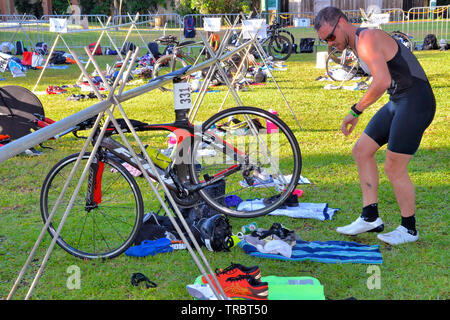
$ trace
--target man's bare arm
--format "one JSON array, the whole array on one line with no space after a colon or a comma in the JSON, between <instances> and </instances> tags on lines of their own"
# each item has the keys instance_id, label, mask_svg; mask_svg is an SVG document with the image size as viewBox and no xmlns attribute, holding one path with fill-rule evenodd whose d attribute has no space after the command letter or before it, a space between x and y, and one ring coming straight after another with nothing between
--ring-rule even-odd
<instances>
[{"instance_id":1,"label":"man's bare arm","mask_svg":"<svg viewBox=\"0 0 450 320\"><path fill-rule=\"evenodd\" d=\"M384 94L391 84L391 78L386 61L382 46L384 45L383 40L380 36L376 34L375 30L369 30L360 35L357 49L359 57L368 65L372 76L372 82L368 89L359 102L356 107L358 110L362 111L374 103Z\"/></svg>"}]
</instances>

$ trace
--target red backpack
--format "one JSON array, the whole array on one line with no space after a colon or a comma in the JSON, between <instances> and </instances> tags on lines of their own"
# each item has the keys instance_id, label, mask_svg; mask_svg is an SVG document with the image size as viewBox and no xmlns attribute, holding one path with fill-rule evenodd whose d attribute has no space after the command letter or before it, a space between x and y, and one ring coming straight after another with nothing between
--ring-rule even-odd
<instances>
[{"instance_id":1,"label":"red backpack","mask_svg":"<svg viewBox=\"0 0 450 320\"><path fill-rule=\"evenodd\" d=\"M99 44L97 48L94 53L93 51L97 43L96 42L89 44L89 49L91 52L92 54L92 51L94 55L102 55L102 52L101 47Z\"/></svg>"}]
</instances>

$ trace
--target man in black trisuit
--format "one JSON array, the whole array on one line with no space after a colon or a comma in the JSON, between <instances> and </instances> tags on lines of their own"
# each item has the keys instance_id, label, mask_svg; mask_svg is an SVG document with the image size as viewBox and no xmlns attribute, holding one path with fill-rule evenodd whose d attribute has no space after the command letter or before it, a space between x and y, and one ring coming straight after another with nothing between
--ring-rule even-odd
<instances>
[{"instance_id":1,"label":"man in black trisuit","mask_svg":"<svg viewBox=\"0 0 450 320\"><path fill-rule=\"evenodd\" d=\"M414 54L405 46L380 29L355 28L339 8L325 7L315 17L315 28L320 38L341 51L348 47L354 50L363 69L372 76L372 83L359 102L353 105L341 124L341 132L347 136L353 131L363 111L378 100L387 91L390 96L389 102L380 109L372 118L354 147L352 152L357 165L363 197L363 205L362 214L353 223L336 229L337 232L348 235L355 235L365 232L381 232L385 228L378 214L378 172L374 153L387 142L385 172L391 183L401 212L401 225L392 232L377 235L380 240L393 245L417 241L419 237L415 221L415 191L407 170L407 166L412 156L417 150L425 130L433 120L436 108L434 94L424 71Z\"/></svg>"}]
</instances>

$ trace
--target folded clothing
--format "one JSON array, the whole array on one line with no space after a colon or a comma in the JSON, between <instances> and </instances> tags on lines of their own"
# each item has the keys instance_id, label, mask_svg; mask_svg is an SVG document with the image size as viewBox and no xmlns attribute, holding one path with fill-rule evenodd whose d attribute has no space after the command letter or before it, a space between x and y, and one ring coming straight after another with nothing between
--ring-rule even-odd
<instances>
[{"instance_id":1,"label":"folded clothing","mask_svg":"<svg viewBox=\"0 0 450 320\"><path fill-rule=\"evenodd\" d=\"M278 254L283 256L287 258L290 258L292 254L292 248L288 243L283 241L284 240L275 240L276 236L272 236L270 237L274 240L262 241L257 241L258 243L253 242L252 245L254 245L258 252L268 254ZM254 237L246 236L244 236L244 240L245 238L247 242L250 242L255 239Z\"/></svg>"},{"instance_id":2,"label":"folded clothing","mask_svg":"<svg viewBox=\"0 0 450 320\"><path fill-rule=\"evenodd\" d=\"M299 202L298 206L292 207L286 206L275 210L269 213L269 215L277 215L288 216L294 218L310 218L317 219L322 221L327 220L331 220L336 212L340 210L339 208L330 208L327 203L307 203ZM255 199L243 201L238 205L237 210L255 210L266 207L263 199Z\"/></svg>"},{"instance_id":3,"label":"folded clothing","mask_svg":"<svg viewBox=\"0 0 450 320\"><path fill-rule=\"evenodd\" d=\"M252 187L274 187L285 184L278 179L273 179L272 176L269 176L264 179L259 178L256 183L253 184ZM311 182L306 178L302 176L300 176L298 182L298 184L311 184ZM245 188L249 187L248 183L244 180L239 182L242 187ZM285 175L284 178L286 182L290 182L292 178L292 175Z\"/></svg>"},{"instance_id":4,"label":"folded clothing","mask_svg":"<svg viewBox=\"0 0 450 320\"><path fill-rule=\"evenodd\" d=\"M307 260L325 263L354 263L377 264L382 264L383 262L382 256L378 245L366 245L354 242L338 241L328 241L324 242L318 241L309 242L301 240L297 240L295 245L292 249L292 253L289 258L279 254L275 254L259 252L257 248L244 240L239 241L238 246L242 248L246 253L252 256L263 258L292 261L303 261Z\"/></svg>"}]
</instances>

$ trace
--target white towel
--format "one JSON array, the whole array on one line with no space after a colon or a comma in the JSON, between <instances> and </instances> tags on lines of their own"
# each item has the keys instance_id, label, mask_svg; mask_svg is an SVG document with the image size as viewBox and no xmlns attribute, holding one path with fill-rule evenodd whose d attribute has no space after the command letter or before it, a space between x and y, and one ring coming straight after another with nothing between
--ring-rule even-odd
<instances>
[{"instance_id":1,"label":"white towel","mask_svg":"<svg viewBox=\"0 0 450 320\"><path fill-rule=\"evenodd\" d=\"M310 218L317 219L322 221L327 220L331 220L335 213L341 209L329 208L327 203L305 203L299 202L299 206L293 207L279 208L269 213L269 215L273 215L288 216L294 218ZM237 210L254 210L259 209L265 207L263 200L259 199L252 200L248 200L241 202L238 206Z\"/></svg>"}]
</instances>

